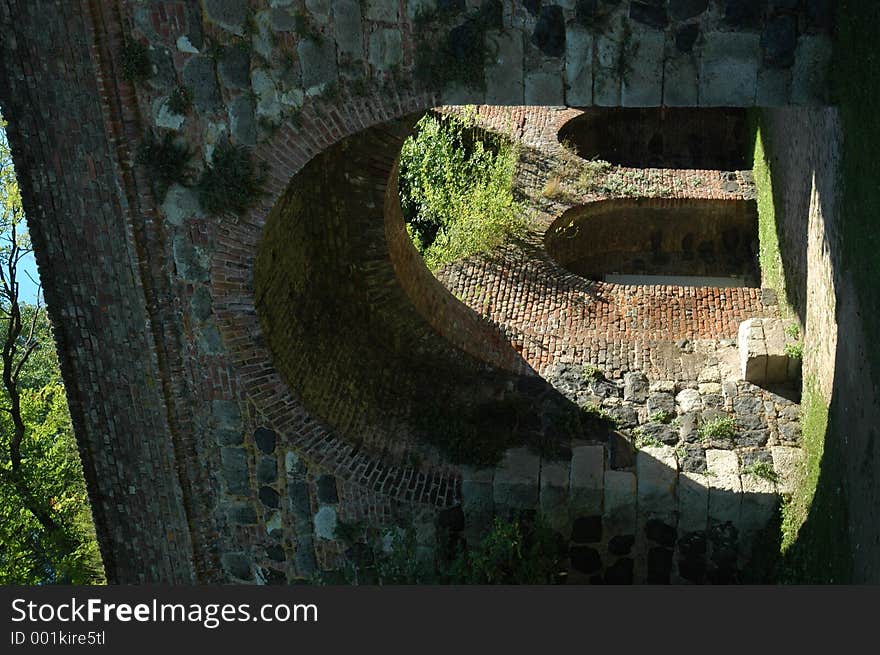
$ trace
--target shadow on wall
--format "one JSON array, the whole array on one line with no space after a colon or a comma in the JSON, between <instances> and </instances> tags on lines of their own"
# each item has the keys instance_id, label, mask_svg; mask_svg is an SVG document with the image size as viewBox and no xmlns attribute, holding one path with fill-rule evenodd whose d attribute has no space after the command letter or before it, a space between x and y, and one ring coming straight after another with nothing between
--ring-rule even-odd
<instances>
[{"instance_id":1,"label":"shadow on wall","mask_svg":"<svg viewBox=\"0 0 880 655\"><path fill-rule=\"evenodd\" d=\"M841 262L839 170L837 165L840 130L837 108L785 108L761 111L760 124L772 185L772 198L786 300L805 328L804 346L803 443L808 456L805 478L794 492L783 529L785 552L776 571L781 581L799 583L878 582L879 570L876 466L873 460L877 429L877 405L865 366L866 344L847 271Z\"/></svg>"},{"instance_id":2,"label":"shadow on wall","mask_svg":"<svg viewBox=\"0 0 880 655\"><path fill-rule=\"evenodd\" d=\"M615 108L586 108L583 114L569 121L559 132L559 142L572 144L581 158L607 161L612 164L637 168L670 168L720 170L726 171L751 169L752 163L749 149L747 115L746 110L731 108Z\"/></svg>"},{"instance_id":3,"label":"shadow on wall","mask_svg":"<svg viewBox=\"0 0 880 655\"><path fill-rule=\"evenodd\" d=\"M463 529L478 532L491 524L492 516L523 510L547 514L564 541L575 581L588 582L742 582L749 542L760 539L762 526L774 516L777 498L772 485L760 485L743 473L735 450L712 450L698 468L682 471L673 447L645 448L636 452L629 440L593 414L584 412L540 377L502 370L452 345L442 320L470 320L467 314L443 312L434 324L425 317L401 282L390 253L385 212L400 147L414 121L406 119L363 131L316 156L294 179L269 216L255 262L256 310L277 371L313 415L341 434L352 448L424 470L444 468L449 461L482 465L480 480L463 479ZM474 490L488 495L484 502L470 502ZM428 283L439 285L419 260Z\"/></svg>"},{"instance_id":4,"label":"shadow on wall","mask_svg":"<svg viewBox=\"0 0 880 655\"><path fill-rule=\"evenodd\" d=\"M255 263L256 310L277 371L309 410L358 448L401 462L493 463L507 447L526 443L544 453L556 452L581 431L579 408L530 371L519 355L472 312L443 289L419 260L423 280L429 278L427 306L438 308L459 335L471 329L474 344L494 338L494 361L511 363L506 371L460 349L421 315L405 290L391 261L384 212L400 149L414 122L413 117L369 129L342 141L316 157L295 176L267 220ZM402 239L412 248L401 225Z\"/></svg>"}]
</instances>

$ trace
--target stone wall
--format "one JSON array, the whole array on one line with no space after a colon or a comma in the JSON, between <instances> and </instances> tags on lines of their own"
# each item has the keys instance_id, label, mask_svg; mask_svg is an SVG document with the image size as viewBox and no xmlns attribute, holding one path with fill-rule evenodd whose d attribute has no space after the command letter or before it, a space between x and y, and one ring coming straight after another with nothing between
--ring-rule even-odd
<instances>
[{"instance_id":1,"label":"stone wall","mask_svg":"<svg viewBox=\"0 0 880 655\"><path fill-rule=\"evenodd\" d=\"M110 582L288 581L309 576L317 564L329 565L340 549L329 539L336 516L367 517L378 524L401 516L424 524L422 512L456 501L462 482L453 467L396 466L365 452L314 417L273 366L256 312L253 271L259 241L270 212L303 166L349 135L438 104L441 97L509 104L736 105L822 102L830 20L811 3L796 11L750 11L746 3L546 3L534 12L517 3L471 3L454 5L453 16L415 22L416 8L433 2L301 2L225 0L104 1L4 0L0 6L0 92L51 317ZM266 194L243 216L206 216L191 185L224 140L247 147L266 170ZM469 88L445 73L424 83L415 80L419 53L451 52L473 28L496 55L482 72L485 88ZM165 191L156 186L154 172L135 156L149 131L172 135L188 146L190 175ZM625 339L607 349L630 350ZM374 201L384 200L384 177ZM728 301L706 296L719 307Z\"/></svg>"}]
</instances>

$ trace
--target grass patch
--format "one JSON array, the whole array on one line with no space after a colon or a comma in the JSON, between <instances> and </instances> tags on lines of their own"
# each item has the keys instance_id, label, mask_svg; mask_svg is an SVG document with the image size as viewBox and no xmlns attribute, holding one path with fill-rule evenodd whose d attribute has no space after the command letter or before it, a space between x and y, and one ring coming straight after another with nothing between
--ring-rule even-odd
<instances>
[{"instance_id":1,"label":"grass patch","mask_svg":"<svg viewBox=\"0 0 880 655\"><path fill-rule=\"evenodd\" d=\"M417 123L415 135L406 140L401 151L399 183L401 203L410 238L430 269L435 270L448 263L479 253L489 252L506 241L525 232L524 209L513 197L513 179L518 153L514 145L500 139L493 142L486 140L470 121L456 117L438 117L428 114Z\"/></svg>"},{"instance_id":2,"label":"grass patch","mask_svg":"<svg viewBox=\"0 0 880 655\"><path fill-rule=\"evenodd\" d=\"M698 432L699 436L703 439L717 438L722 439L731 439L735 436L736 426L734 419L730 417L719 417L705 422L699 427Z\"/></svg>"},{"instance_id":3,"label":"grass patch","mask_svg":"<svg viewBox=\"0 0 880 655\"><path fill-rule=\"evenodd\" d=\"M842 483L843 478L842 447L838 440L826 438L835 434L829 416L829 408L813 379L806 379L802 401L802 446L806 454L806 462L793 486L793 493L783 504L782 513L780 550L782 554L781 569L779 575L781 582L803 584L830 583L845 583L851 579L852 562L847 525L846 505Z\"/></svg>"}]
</instances>

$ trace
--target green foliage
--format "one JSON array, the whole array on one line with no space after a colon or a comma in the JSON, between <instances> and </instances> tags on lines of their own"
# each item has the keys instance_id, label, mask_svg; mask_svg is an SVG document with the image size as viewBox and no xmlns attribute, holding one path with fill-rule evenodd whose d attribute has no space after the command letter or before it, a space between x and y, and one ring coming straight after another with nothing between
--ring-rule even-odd
<instances>
[{"instance_id":1,"label":"green foliage","mask_svg":"<svg viewBox=\"0 0 880 655\"><path fill-rule=\"evenodd\" d=\"M121 50L119 59L123 77L128 81L132 83L142 82L152 76L152 66L150 60L147 46L139 41L130 38L126 41Z\"/></svg>"},{"instance_id":2,"label":"green foliage","mask_svg":"<svg viewBox=\"0 0 880 655\"><path fill-rule=\"evenodd\" d=\"M496 517L490 531L476 547L460 551L448 568L445 581L454 584L553 584L559 581L564 570L561 564L561 550L557 536L540 517L532 522L524 520L506 521Z\"/></svg>"},{"instance_id":3,"label":"green foliage","mask_svg":"<svg viewBox=\"0 0 880 655\"><path fill-rule=\"evenodd\" d=\"M582 378L586 381L596 381L603 380L605 376L602 370L594 365L587 364L583 366L582 373Z\"/></svg>"},{"instance_id":4,"label":"green foliage","mask_svg":"<svg viewBox=\"0 0 880 655\"><path fill-rule=\"evenodd\" d=\"M718 417L705 422L699 427L698 432L699 436L704 439L714 438L725 439L733 439L736 429L736 424L733 418L729 417Z\"/></svg>"},{"instance_id":5,"label":"green foliage","mask_svg":"<svg viewBox=\"0 0 880 655\"><path fill-rule=\"evenodd\" d=\"M636 428L633 432L634 440L634 445L636 449L639 449L647 447L659 447L664 445L663 442L652 435L645 434L640 428Z\"/></svg>"},{"instance_id":6,"label":"green foliage","mask_svg":"<svg viewBox=\"0 0 880 655\"><path fill-rule=\"evenodd\" d=\"M778 476L773 467L772 463L765 461L756 461L751 464L744 466L741 471L742 474L760 478L774 483L778 481Z\"/></svg>"},{"instance_id":7,"label":"green foliage","mask_svg":"<svg viewBox=\"0 0 880 655\"><path fill-rule=\"evenodd\" d=\"M799 341L797 342L790 342L785 345L784 350L785 354L789 357L793 359L802 359L803 355L803 343Z\"/></svg>"},{"instance_id":8,"label":"green foliage","mask_svg":"<svg viewBox=\"0 0 880 655\"><path fill-rule=\"evenodd\" d=\"M215 148L211 164L204 169L197 183L197 189L201 207L209 214L218 215L227 213L242 214L262 195L265 182L265 171L259 170L252 159L249 150L242 146L235 146L225 142Z\"/></svg>"},{"instance_id":9,"label":"green foliage","mask_svg":"<svg viewBox=\"0 0 880 655\"><path fill-rule=\"evenodd\" d=\"M63 385L58 381L36 389L25 389L22 393L22 412L28 431L22 445L22 476L31 494L49 503L54 519L64 528L61 534L47 532L28 510L27 504L14 485L9 482L11 474L8 461L4 459L0 479L0 554L0 584L44 584L48 583L93 584L103 582L103 573L84 482L69 415ZM5 412L0 414L0 449L7 453L12 432L11 420ZM45 375L46 371L34 371L34 377Z\"/></svg>"},{"instance_id":10,"label":"green foliage","mask_svg":"<svg viewBox=\"0 0 880 655\"><path fill-rule=\"evenodd\" d=\"M172 133L166 132L160 139L152 132L148 132L139 147L136 157L136 162L146 168L158 196L163 197L171 185L177 183L185 185L189 183L189 177L188 165L191 154L186 144L176 139Z\"/></svg>"},{"instance_id":11,"label":"green foliage","mask_svg":"<svg viewBox=\"0 0 880 655\"><path fill-rule=\"evenodd\" d=\"M656 422L660 423L667 424L671 423L675 417L674 413L663 410L658 410L650 415L650 420Z\"/></svg>"},{"instance_id":12,"label":"green foliage","mask_svg":"<svg viewBox=\"0 0 880 655\"><path fill-rule=\"evenodd\" d=\"M616 420L600 407L590 404L586 404L581 407L580 422L582 427L589 432L595 433L597 430L615 428L617 424Z\"/></svg>"},{"instance_id":13,"label":"green foliage","mask_svg":"<svg viewBox=\"0 0 880 655\"><path fill-rule=\"evenodd\" d=\"M507 240L524 232L523 208L513 197L513 178L517 152L509 143L497 143L497 151L486 144L464 120L453 117L442 119L428 114L418 122L415 135L406 140L401 151L399 183L401 203L410 237L430 268L435 270L445 264L478 253L490 251Z\"/></svg>"},{"instance_id":14,"label":"green foliage","mask_svg":"<svg viewBox=\"0 0 880 655\"><path fill-rule=\"evenodd\" d=\"M9 294L4 291L0 296L0 341L4 341L11 328L14 305L18 304L24 329L15 341L15 361L22 361L21 353L35 346L24 362L16 382L24 431L19 449L20 463L17 467L13 461L15 430L12 417L12 401L5 384L0 388L0 448L0 584L102 583L104 577L82 473L49 322L43 309L19 303L17 293ZM11 261L18 263L21 254L30 250L19 190L4 129L5 123L0 117L0 262L8 281ZM51 529L38 519L35 510L48 519Z\"/></svg>"}]
</instances>

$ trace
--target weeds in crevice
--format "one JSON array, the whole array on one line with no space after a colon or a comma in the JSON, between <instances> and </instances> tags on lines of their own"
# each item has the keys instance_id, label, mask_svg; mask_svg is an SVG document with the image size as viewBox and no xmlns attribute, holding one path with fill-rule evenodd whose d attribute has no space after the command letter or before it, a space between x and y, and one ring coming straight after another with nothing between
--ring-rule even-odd
<instances>
[{"instance_id":1,"label":"weeds in crevice","mask_svg":"<svg viewBox=\"0 0 880 655\"><path fill-rule=\"evenodd\" d=\"M207 213L212 215L233 214L238 215L243 213L262 195L266 177L266 173L255 164L248 149L243 146L235 146L227 142L218 145L214 151L211 164L204 169L197 183L197 191L201 207Z\"/></svg>"},{"instance_id":2,"label":"weeds in crevice","mask_svg":"<svg viewBox=\"0 0 880 655\"><path fill-rule=\"evenodd\" d=\"M131 83L137 83L142 82L152 76L152 65L149 56L148 47L139 41L129 38L122 47L119 57L122 75L125 79Z\"/></svg>"},{"instance_id":3,"label":"weeds in crevice","mask_svg":"<svg viewBox=\"0 0 880 655\"><path fill-rule=\"evenodd\" d=\"M160 139L152 132L148 132L137 151L135 161L146 169L156 192L160 198L164 196L170 186L175 183L185 185L190 183L190 174L188 168L191 152L185 143L175 138L174 134L167 132Z\"/></svg>"}]
</instances>

